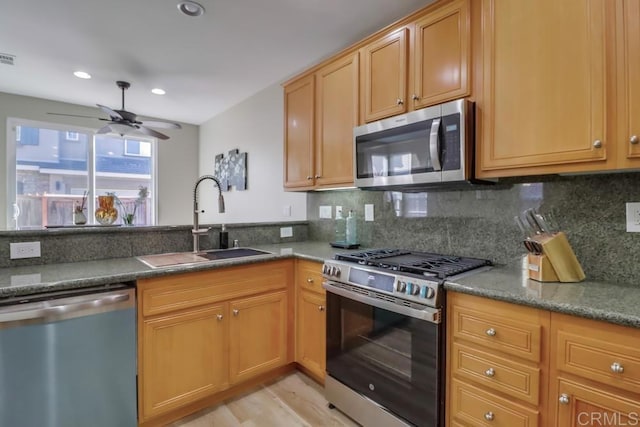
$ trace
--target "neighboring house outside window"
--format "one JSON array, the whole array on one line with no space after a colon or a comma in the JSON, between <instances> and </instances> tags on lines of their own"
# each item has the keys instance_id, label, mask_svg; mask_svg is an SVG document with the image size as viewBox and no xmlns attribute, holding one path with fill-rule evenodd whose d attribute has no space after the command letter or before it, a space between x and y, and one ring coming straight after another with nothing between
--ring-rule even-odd
<instances>
[{"instance_id":1,"label":"neighboring house outside window","mask_svg":"<svg viewBox=\"0 0 640 427\"><path fill-rule=\"evenodd\" d=\"M95 135L89 130L74 129L68 126L32 122L19 119L9 119L15 123L15 133L9 139L8 150L14 149L16 154L10 153L9 159L15 158L15 163L9 165L7 179L9 183L8 206L17 204L19 212L17 223L11 216L8 220L10 228L29 229L56 226L72 225L74 204L79 203L85 191L91 195L86 202L86 215L90 224L95 224L94 214L98 196L113 191L127 208L132 208L142 186L148 189L148 198L137 207L134 225L154 225L156 221L155 205L155 140L129 137L125 140L117 136L105 135ZM127 154L128 147L138 145L138 154ZM120 211L116 224L122 224Z\"/></svg>"}]
</instances>

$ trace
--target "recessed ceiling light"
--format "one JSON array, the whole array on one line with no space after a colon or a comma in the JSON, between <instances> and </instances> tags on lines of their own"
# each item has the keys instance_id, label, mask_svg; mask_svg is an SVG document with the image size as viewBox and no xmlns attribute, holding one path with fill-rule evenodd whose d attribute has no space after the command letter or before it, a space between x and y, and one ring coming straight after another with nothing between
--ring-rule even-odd
<instances>
[{"instance_id":1,"label":"recessed ceiling light","mask_svg":"<svg viewBox=\"0 0 640 427\"><path fill-rule=\"evenodd\" d=\"M180 12L186 15L191 17L195 17L203 15L205 11L204 7L198 3L194 1L189 0L187 1L180 2L177 6Z\"/></svg>"},{"instance_id":2,"label":"recessed ceiling light","mask_svg":"<svg viewBox=\"0 0 640 427\"><path fill-rule=\"evenodd\" d=\"M166 94L165 90L164 90L160 88L155 88L151 90L152 93L158 95L162 95Z\"/></svg>"},{"instance_id":3,"label":"recessed ceiling light","mask_svg":"<svg viewBox=\"0 0 640 427\"><path fill-rule=\"evenodd\" d=\"M92 76L88 73L83 71L75 71L73 74L77 77L83 79L90 79L91 77Z\"/></svg>"}]
</instances>

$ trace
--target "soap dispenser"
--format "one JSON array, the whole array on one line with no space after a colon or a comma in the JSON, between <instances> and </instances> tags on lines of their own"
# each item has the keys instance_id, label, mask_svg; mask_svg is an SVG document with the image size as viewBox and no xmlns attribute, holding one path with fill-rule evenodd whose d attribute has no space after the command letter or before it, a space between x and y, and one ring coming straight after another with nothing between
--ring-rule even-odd
<instances>
[{"instance_id":1,"label":"soap dispenser","mask_svg":"<svg viewBox=\"0 0 640 427\"><path fill-rule=\"evenodd\" d=\"M229 247L229 243L228 232L226 231L226 227L223 223L221 226L221 230L219 233L219 245L220 249L226 249Z\"/></svg>"}]
</instances>

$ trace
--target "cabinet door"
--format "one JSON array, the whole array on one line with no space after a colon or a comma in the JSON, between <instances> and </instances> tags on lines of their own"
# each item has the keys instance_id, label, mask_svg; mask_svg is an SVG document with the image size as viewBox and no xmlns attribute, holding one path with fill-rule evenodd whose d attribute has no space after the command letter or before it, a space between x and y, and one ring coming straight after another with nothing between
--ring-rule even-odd
<instances>
[{"instance_id":1,"label":"cabinet door","mask_svg":"<svg viewBox=\"0 0 640 427\"><path fill-rule=\"evenodd\" d=\"M607 0L484 0L482 7L482 44L483 100L477 111L477 121L481 132L480 149L481 162L479 175L485 177L523 175L541 173L570 172L611 167L611 162L604 164L611 141L607 141L606 110L607 94L606 77L606 48L608 39L605 34L608 4Z\"/></svg>"},{"instance_id":2,"label":"cabinet door","mask_svg":"<svg viewBox=\"0 0 640 427\"><path fill-rule=\"evenodd\" d=\"M287 360L287 293L282 291L230 302L231 316L230 329L230 380L232 384L238 383L254 376L285 364Z\"/></svg>"},{"instance_id":3,"label":"cabinet door","mask_svg":"<svg viewBox=\"0 0 640 427\"><path fill-rule=\"evenodd\" d=\"M407 91L408 31L405 27L368 45L361 49L362 59L362 100L364 112L364 123L403 113L407 111L406 96Z\"/></svg>"},{"instance_id":4,"label":"cabinet door","mask_svg":"<svg viewBox=\"0 0 640 427\"><path fill-rule=\"evenodd\" d=\"M631 426L640 424L640 400L621 394L609 392L600 388L595 388L581 383L559 378L557 385L558 392L555 396L555 426L560 427L599 426Z\"/></svg>"},{"instance_id":5,"label":"cabinet door","mask_svg":"<svg viewBox=\"0 0 640 427\"><path fill-rule=\"evenodd\" d=\"M353 171L353 128L357 125L358 115L358 54L356 53L333 62L319 70L316 75L316 92L317 96L316 113L316 126L317 130L315 156L315 173L314 177L316 186L352 185L354 180Z\"/></svg>"},{"instance_id":6,"label":"cabinet door","mask_svg":"<svg viewBox=\"0 0 640 427\"><path fill-rule=\"evenodd\" d=\"M284 90L284 112L285 118L284 141L284 187L296 189L309 188L313 186L313 169L314 119L314 76L311 75L286 86Z\"/></svg>"},{"instance_id":7,"label":"cabinet door","mask_svg":"<svg viewBox=\"0 0 640 427\"><path fill-rule=\"evenodd\" d=\"M621 161L621 165L628 167L638 167L638 159L640 159L640 71L640 17L640 2L636 0L624 0L618 14L619 18L618 27L622 33L619 39L623 49L619 56L619 71L617 80L620 85L620 97L624 104L621 115L624 121L619 137L621 148L620 152L624 157Z\"/></svg>"},{"instance_id":8,"label":"cabinet door","mask_svg":"<svg viewBox=\"0 0 640 427\"><path fill-rule=\"evenodd\" d=\"M210 307L190 310L154 318L150 320L144 320L141 332L140 377L140 400L141 420L166 412L215 393L228 387L227 330L224 304Z\"/></svg>"},{"instance_id":9,"label":"cabinet door","mask_svg":"<svg viewBox=\"0 0 640 427\"><path fill-rule=\"evenodd\" d=\"M325 296L314 292L303 290L299 290L297 303L296 361L306 368L320 380L324 380L326 363L326 313L325 309L326 301Z\"/></svg>"},{"instance_id":10,"label":"cabinet door","mask_svg":"<svg viewBox=\"0 0 640 427\"><path fill-rule=\"evenodd\" d=\"M469 75L470 51L470 31L469 0L458 0L432 12L415 23L415 45L413 58L415 67L412 100L414 109L466 96L470 94Z\"/></svg>"}]
</instances>

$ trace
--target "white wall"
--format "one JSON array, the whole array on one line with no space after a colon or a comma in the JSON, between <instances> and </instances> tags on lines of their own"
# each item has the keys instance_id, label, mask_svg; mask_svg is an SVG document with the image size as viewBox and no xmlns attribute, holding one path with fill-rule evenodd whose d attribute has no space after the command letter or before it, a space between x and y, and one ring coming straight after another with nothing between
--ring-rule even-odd
<instances>
[{"instance_id":1,"label":"white wall","mask_svg":"<svg viewBox=\"0 0 640 427\"><path fill-rule=\"evenodd\" d=\"M283 89L279 84L275 84L253 95L246 100L201 125L200 130L200 143L199 170L201 175L213 174L215 156L237 148L242 152L247 152L247 191L238 191L232 187L231 191L223 193L226 204L226 213L220 215L217 211L217 190L213 181L203 181L199 188L199 206L206 211L200 215L200 223L227 223L270 222L306 220L306 193L284 192L283 187ZM285 216L282 209L286 206L291 206L291 216Z\"/></svg>"},{"instance_id":2,"label":"white wall","mask_svg":"<svg viewBox=\"0 0 640 427\"><path fill-rule=\"evenodd\" d=\"M183 130L163 130L171 139L158 142L158 222L162 225L173 225L192 224L192 187L198 175L198 126L186 124L182 124ZM7 208L7 183L6 170L7 118L10 117L52 123L68 124L80 127L97 129L101 122L88 119L49 115L48 112L53 112L103 117L102 113L96 108L4 93L0 92L0 229L6 228Z\"/></svg>"}]
</instances>

